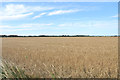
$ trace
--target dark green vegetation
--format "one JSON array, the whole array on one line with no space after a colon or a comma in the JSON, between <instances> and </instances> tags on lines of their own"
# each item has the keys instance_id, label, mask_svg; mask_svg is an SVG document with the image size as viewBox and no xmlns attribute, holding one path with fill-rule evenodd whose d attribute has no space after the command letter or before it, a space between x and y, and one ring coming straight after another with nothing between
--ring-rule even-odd
<instances>
[{"instance_id":1,"label":"dark green vegetation","mask_svg":"<svg viewBox=\"0 0 120 80\"><path fill-rule=\"evenodd\" d=\"M0 78L4 79L9 78L14 78L18 79L23 78L31 78L31 77L25 74L25 71L19 68L15 65L12 63L8 62L4 60L2 60L2 64L0 66L0 72L1 70Z\"/></svg>"},{"instance_id":2,"label":"dark green vegetation","mask_svg":"<svg viewBox=\"0 0 120 80\"><path fill-rule=\"evenodd\" d=\"M0 35L0 37L117 37L119 35L106 36L102 36L98 35L100 36L90 35L40 35L36 36L38 35L34 36L35 35L31 36L33 35L25 36L13 35Z\"/></svg>"}]
</instances>

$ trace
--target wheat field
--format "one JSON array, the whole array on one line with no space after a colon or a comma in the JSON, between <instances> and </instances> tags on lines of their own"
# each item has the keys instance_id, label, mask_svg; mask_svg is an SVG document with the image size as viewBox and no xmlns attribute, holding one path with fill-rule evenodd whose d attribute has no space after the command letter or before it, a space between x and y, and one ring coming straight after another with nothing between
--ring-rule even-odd
<instances>
[{"instance_id":1,"label":"wheat field","mask_svg":"<svg viewBox=\"0 0 120 80\"><path fill-rule=\"evenodd\" d=\"M13 63L20 68L25 71L26 74L36 78L117 78L118 60L118 38L116 37L23 37L17 37L15 38L2 38L2 57L7 61L9 61Z\"/></svg>"}]
</instances>

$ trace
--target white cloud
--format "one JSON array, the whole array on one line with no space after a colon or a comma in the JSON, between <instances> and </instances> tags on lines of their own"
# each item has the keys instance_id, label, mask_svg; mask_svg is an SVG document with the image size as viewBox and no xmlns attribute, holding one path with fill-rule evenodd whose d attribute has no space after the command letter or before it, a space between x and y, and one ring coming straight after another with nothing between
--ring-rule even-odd
<instances>
[{"instance_id":1,"label":"white cloud","mask_svg":"<svg viewBox=\"0 0 120 80\"><path fill-rule=\"evenodd\" d=\"M19 32L18 33L20 32L19 36L20 35L21 35L23 31L34 31L39 30L46 29L50 28L51 25L55 25L52 23L46 23L48 24L43 23L39 24L40 23L34 23L32 24L28 24L14 25L15 26L9 25L0 25L0 34L9 34L9 35L15 32ZM29 33L25 33L29 35L31 34ZM32 33L31 35L33 35ZM16 33L16 35L17 35L17 34Z\"/></svg>"},{"instance_id":2,"label":"white cloud","mask_svg":"<svg viewBox=\"0 0 120 80\"><path fill-rule=\"evenodd\" d=\"M50 26L54 24L52 23L44 24L34 23L32 24L24 24L20 25L21 27L26 28L30 27L31 28L36 28L41 27Z\"/></svg>"},{"instance_id":3,"label":"white cloud","mask_svg":"<svg viewBox=\"0 0 120 80\"><path fill-rule=\"evenodd\" d=\"M68 13L71 13L81 11L79 10L59 10L51 12L47 15L51 16L52 15L56 15Z\"/></svg>"},{"instance_id":4,"label":"white cloud","mask_svg":"<svg viewBox=\"0 0 120 80\"><path fill-rule=\"evenodd\" d=\"M41 0L0 0L0 2L119 2L119 0L43 0L45 1Z\"/></svg>"},{"instance_id":5,"label":"white cloud","mask_svg":"<svg viewBox=\"0 0 120 80\"><path fill-rule=\"evenodd\" d=\"M39 18L40 17L46 14L46 15L51 16L52 15L56 15L68 13L71 13L81 11L79 10L59 10L51 12L48 13L44 12L38 15L33 17L33 19Z\"/></svg>"},{"instance_id":6,"label":"white cloud","mask_svg":"<svg viewBox=\"0 0 120 80\"><path fill-rule=\"evenodd\" d=\"M1 29L1 32L8 32L19 31L23 31L30 30L34 30L32 29Z\"/></svg>"},{"instance_id":7,"label":"white cloud","mask_svg":"<svg viewBox=\"0 0 120 80\"><path fill-rule=\"evenodd\" d=\"M83 23L79 22L76 22L72 23L65 23L57 25L60 27L72 27L80 25L83 26ZM84 25L85 25L85 24L84 23Z\"/></svg>"},{"instance_id":8,"label":"white cloud","mask_svg":"<svg viewBox=\"0 0 120 80\"><path fill-rule=\"evenodd\" d=\"M87 21L83 22L85 21L79 21L81 22L77 21L79 22L67 23L59 24L58 27L69 29L67 28L81 28L79 27L84 28L106 28L115 27L116 28L118 24L118 22L114 20L110 21Z\"/></svg>"},{"instance_id":9,"label":"white cloud","mask_svg":"<svg viewBox=\"0 0 120 80\"><path fill-rule=\"evenodd\" d=\"M42 13L38 15L33 17L33 19L39 18L40 17L46 14L47 13Z\"/></svg>"},{"instance_id":10,"label":"white cloud","mask_svg":"<svg viewBox=\"0 0 120 80\"><path fill-rule=\"evenodd\" d=\"M12 26L6 25L0 25L0 29L3 28L10 28Z\"/></svg>"},{"instance_id":11,"label":"white cloud","mask_svg":"<svg viewBox=\"0 0 120 80\"><path fill-rule=\"evenodd\" d=\"M115 15L111 17L117 18L118 16L119 15Z\"/></svg>"},{"instance_id":12,"label":"white cloud","mask_svg":"<svg viewBox=\"0 0 120 80\"><path fill-rule=\"evenodd\" d=\"M13 20L20 19L33 14L33 12L31 13L22 14L12 15L5 15L7 16L3 15L5 16L0 15L0 20Z\"/></svg>"},{"instance_id":13,"label":"white cloud","mask_svg":"<svg viewBox=\"0 0 120 80\"><path fill-rule=\"evenodd\" d=\"M44 27L54 25L53 23L46 23L48 24L43 23L41 24L37 23L29 24L31 23L27 24L23 24L14 26L10 25L0 25L0 29L14 29L12 30L17 29L26 29L30 28L31 29L44 28Z\"/></svg>"},{"instance_id":14,"label":"white cloud","mask_svg":"<svg viewBox=\"0 0 120 80\"><path fill-rule=\"evenodd\" d=\"M48 29L49 26L50 28L50 26L55 24L51 23L43 24L45 23L42 24L34 23L32 24L28 24L14 25L15 26L9 25L0 25L0 33L3 34L9 33L10 34L16 32L21 32L22 35L22 31L33 31L37 30Z\"/></svg>"},{"instance_id":15,"label":"white cloud","mask_svg":"<svg viewBox=\"0 0 120 80\"><path fill-rule=\"evenodd\" d=\"M31 15L35 12L38 11L42 11L54 9L52 7L48 7L36 6L26 6L22 4L7 4L7 6L6 4L4 8L3 6L0 10L0 20L12 20L27 17L25 16L30 16Z\"/></svg>"}]
</instances>

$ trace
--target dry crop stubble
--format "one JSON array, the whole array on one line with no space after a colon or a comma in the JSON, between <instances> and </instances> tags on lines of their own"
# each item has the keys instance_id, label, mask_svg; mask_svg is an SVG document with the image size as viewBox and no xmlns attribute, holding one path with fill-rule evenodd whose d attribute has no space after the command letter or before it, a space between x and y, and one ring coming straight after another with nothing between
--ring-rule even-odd
<instances>
[{"instance_id":1,"label":"dry crop stubble","mask_svg":"<svg viewBox=\"0 0 120 80\"><path fill-rule=\"evenodd\" d=\"M118 56L118 38L116 37L34 37L30 38L30 37L23 38L17 37L19 38L3 38L2 41L3 49L3 54L2 54L4 59L12 62L21 68L24 68L26 74L31 75L34 77L47 77L45 78L52 77L60 77L64 78L69 77L78 78L86 78L84 77L91 78L116 78L117 76Z\"/></svg>"}]
</instances>

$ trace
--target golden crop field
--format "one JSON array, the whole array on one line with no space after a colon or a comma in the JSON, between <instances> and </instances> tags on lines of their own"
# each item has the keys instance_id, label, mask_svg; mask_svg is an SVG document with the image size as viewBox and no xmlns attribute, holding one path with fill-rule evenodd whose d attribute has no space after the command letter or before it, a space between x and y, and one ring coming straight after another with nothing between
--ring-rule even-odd
<instances>
[{"instance_id":1,"label":"golden crop field","mask_svg":"<svg viewBox=\"0 0 120 80\"><path fill-rule=\"evenodd\" d=\"M59 77L66 78L70 77L75 78L115 78L117 77L118 61L118 38L116 37L28 37L24 38L22 37L18 37L16 38L2 38L2 57L7 61L9 61L13 63L17 66L26 71L25 72L25 73L34 77L41 78L50 78L54 77L61 78Z\"/></svg>"}]
</instances>

